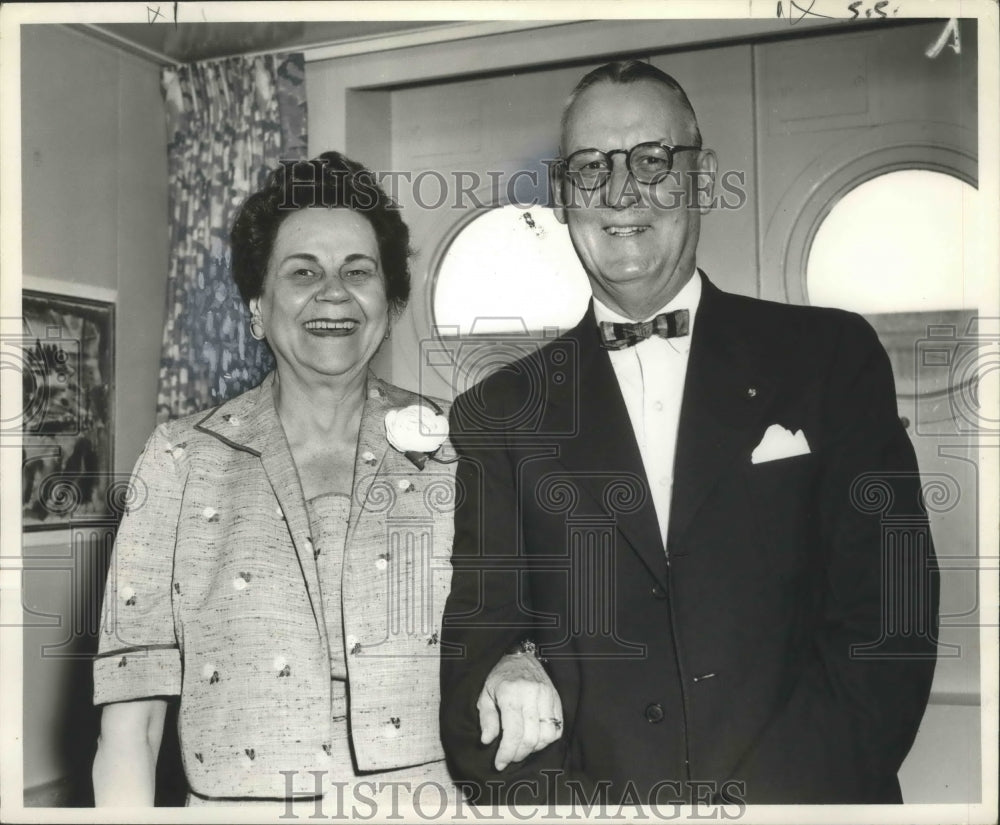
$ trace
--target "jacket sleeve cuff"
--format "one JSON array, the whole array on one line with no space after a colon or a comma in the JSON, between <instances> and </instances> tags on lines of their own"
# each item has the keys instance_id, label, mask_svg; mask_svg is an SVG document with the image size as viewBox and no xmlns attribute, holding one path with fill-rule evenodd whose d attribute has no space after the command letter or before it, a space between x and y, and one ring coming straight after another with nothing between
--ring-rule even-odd
<instances>
[{"instance_id":1,"label":"jacket sleeve cuff","mask_svg":"<svg viewBox=\"0 0 1000 825\"><path fill-rule=\"evenodd\" d=\"M95 658L93 672L95 705L159 696L179 695L181 691L181 667L179 649L170 645L169 647L129 648L102 654Z\"/></svg>"}]
</instances>

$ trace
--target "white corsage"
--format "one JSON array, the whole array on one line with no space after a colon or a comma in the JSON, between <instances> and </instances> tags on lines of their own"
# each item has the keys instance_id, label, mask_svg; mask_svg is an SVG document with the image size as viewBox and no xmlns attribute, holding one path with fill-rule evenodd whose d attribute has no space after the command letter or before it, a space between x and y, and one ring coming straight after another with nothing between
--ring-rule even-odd
<instances>
[{"instance_id":1,"label":"white corsage","mask_svg":"<svg viewBox=\"0 0 1000 825\"><path fill-rule=\"evenodd\" d=\"M422 470L428 460L441 446L448 436L449 430L448 419L435 410L425 405L411 405L404 408L391 410L385 414L385 426L387 439L392 447L401 452L416 466Z\"/></svg>"}]
</instances>

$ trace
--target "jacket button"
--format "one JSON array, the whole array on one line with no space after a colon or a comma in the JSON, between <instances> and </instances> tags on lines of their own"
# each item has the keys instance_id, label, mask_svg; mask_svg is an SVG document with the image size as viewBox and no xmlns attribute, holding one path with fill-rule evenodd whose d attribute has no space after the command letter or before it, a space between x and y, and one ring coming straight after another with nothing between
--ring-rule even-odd
<instances>
[{"instance_id":1,"label":"jacket button","mask_svg":"<svg viewBox=\"0 0 1000 825\"><path fill-rule=\"evenodd\" d=\"M659 600L664 600L668 598L668 595L665 589L661 585L657 584L651 588L651 593L653 597Z\"/></svg>"},{"instance_id":2,"label":"jacket button","mask_svg":"<svg viewBox=\"0 0 1000 825\"><path fill-rule=\"evenodd\" d=\"M645 716L650 723L660 723L664 718L664 711L662 707L659 703L650 703L645 710Z\"/></svg>"}]
</instances>

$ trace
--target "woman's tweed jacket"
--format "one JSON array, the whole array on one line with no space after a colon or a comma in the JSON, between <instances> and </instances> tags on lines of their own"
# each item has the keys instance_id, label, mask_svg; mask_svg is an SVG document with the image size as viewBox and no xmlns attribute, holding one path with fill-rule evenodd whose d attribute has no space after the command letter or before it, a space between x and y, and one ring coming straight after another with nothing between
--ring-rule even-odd
<instances>
[{"instance_id":1,"label":"woman's tweed jacket","mask_svg":"<svg viewBox=\"0 0 1000 825\"><path fill-rule=\"evenodd\" d=\"M330 769L331 685L329 654L310 527L298 476L273 404L270 375L262 385L208 412L159 426L150 438L134 472L129 505L117 537L105 598L99 653L94 666L95 704L181 694L180 735L186 776L193 790L207 796L286 796L288 791L314 793L316 777L307 772ZM421 397L370 376L360 430L343 572L343 623L350 693L349 723L358 770L383 770L443 759L438 730L440 616L450 587L455 465L429 461L422 471L386 442L385 412L421 402ZM446 441L438 457L454 455Z\"/></svg>"}]
</instances>

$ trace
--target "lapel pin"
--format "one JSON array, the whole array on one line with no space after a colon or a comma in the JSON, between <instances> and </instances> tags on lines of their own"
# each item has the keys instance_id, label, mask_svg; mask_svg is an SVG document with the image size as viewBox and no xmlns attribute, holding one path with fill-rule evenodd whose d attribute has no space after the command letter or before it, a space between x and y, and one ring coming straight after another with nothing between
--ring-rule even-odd
<instances>
[{"instance_id":1,"label":"lapel pin","mask_svg":"<svg viewBox=\"0 0 1000 825\"><path fill-rule=\"evenodd\" d=\"M748 387L746 391L746 397L751 399L757 397L757 389L754 387Z\"/></svg>"}]
</instances>

